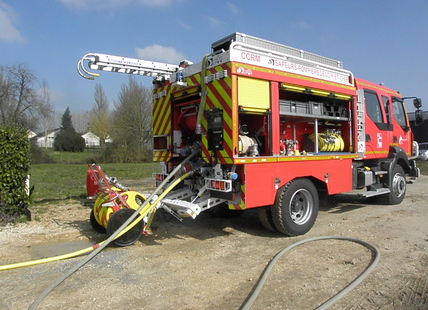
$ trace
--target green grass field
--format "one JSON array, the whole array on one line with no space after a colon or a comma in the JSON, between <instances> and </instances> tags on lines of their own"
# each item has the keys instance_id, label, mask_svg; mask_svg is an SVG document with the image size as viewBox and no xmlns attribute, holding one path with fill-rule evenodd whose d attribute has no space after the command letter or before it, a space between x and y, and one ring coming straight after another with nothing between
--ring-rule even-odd
<instances>
[{"instance_id":1,"label":"green grass field","mask_svg":"<svg viewBox=\"0 0 428 310\"><path fill-rule=\"evenodd\" d=\"M38 205L53 204L57 202L69 200L84 201L86 194L86 178L87 164L39 164L37 165L31 165L30 172L30 186L34 185L34 189L32 197L33 201L32 205ZM151 177L153 172L160 172L159 163L143 163L139 164L104 164L100 166L107 175L117 177L119 181L124 180L136 180Z\"/></svg>"}]
</instances>

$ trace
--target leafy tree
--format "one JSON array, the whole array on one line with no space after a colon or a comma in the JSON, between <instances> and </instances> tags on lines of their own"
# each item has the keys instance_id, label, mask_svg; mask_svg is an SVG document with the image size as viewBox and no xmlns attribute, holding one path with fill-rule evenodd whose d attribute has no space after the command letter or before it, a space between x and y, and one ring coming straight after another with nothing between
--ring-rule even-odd
<instances>
[{"instance_id":1,"label":"leafy tree","mask_svg":"<svg viewBox=\"0 0 428 310\"><path fill-rule=\"evenodd\" d=\"M120 162L140 162L149 160L151 153L151 92L141 84L136 82L135 78L130 76L127 85L122 85L118 100L115 104L115 110L113 114L113 124L111 132L113 143L110 150L112 153L113 160Z\"/></svg>"},{"instance_id":2,"label":"leafy tree","mask_svg":"<svg viewBox=\"0 0 428 310\"><path fill-rule=\"evenodd\" d=\"M90 119L89 128L93 134L97 135L100 139L100 144L103 145L108 137L110 129L110 119L109 106L107 98L101 84L96 84L94 98L95 102L90 113Z\"/></svg>"},{"instance_id":3,"label":"leafy tree","mask_svg":"<svg viewBox=\"0 0 428 310\"><path fill-rule=\"evenodd\" d=\"M68 106L63 115L61 121L61 128L59 133L56 137L54 143L54 149L58 151L77 152L83 152L85 147L85 140L75 130L72 123L72 117L69 108Z\"/></svg>"},{"instance_id":4,"label":"leafy tree","mask_svg":"<svg viewBox=\"0 0 428 310\"><path fill-rule=\"evenodd\" d=\"M61 130L64 130L72 128L74 130L73 124L72 122L72 118L69 107L67 107L67 108L63 114L62 116L61 123Z\"/></svg>"}]
</instances>

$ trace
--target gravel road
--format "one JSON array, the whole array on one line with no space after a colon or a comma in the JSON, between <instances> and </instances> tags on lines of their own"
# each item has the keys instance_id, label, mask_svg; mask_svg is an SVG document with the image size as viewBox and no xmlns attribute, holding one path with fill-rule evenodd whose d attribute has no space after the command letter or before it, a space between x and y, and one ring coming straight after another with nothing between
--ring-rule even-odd
<instances>
[{"instance_id":1,"label":"gravel road","mask_svg":"<svg viewBox=\"0 0 428 310\"><path fill-rule=\"evenodd\" d=\"M194 220L186 218L182 223L159 210L153 224L153 234L144 236L132 246L123 248L109 247L65 281L43 300L38 309L239 309L256 283L259 276L270 259L282 249L300 240L320 236L345 236L363 240L377 246L381 253L380 262L371 274L354 290L330 309L428 309L428 177L422 176L417 182L408 186L407 196L402 204L391 206L370 204L353 193L342 194L330 198L321 208L315 226L307 235L289 238L265 230L259 222L256 210L248 210L240 218L222 219L203 213ZM347 241L329 240L301 245L283 256L275 267L252 309L314 309L339 291L363 271L372 259L372 253L360 245ZM37 221L0 228L0 265L26 261L70 252L104 240L105 236L94 232L89 223L90 205L83 205L72 201L68 204L50 205L44 212L36 213ZM0 272L0 309L27 309L44 289L84 257L70 259Z\"/></svg>"}]
</instances>

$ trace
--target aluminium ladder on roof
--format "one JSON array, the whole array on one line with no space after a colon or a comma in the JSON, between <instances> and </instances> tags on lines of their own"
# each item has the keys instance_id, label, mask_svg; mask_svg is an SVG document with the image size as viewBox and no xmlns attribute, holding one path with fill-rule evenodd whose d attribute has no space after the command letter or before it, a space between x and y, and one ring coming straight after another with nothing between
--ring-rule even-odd
<instances>
[{"instance_id":1,"label":"aluminium ladder on roof","mask_svg":"<svg viewBox=\"0 0 428 310\"><path fill-rule=\"evenodd\" d=\"M277 52L300 58L314 62L338 68L343 69L343 62L308 52L281 44L252 36L237 32L232 34L212 43L211 47L213 52L216 52L222 49L228 50L231 42L235 42L244 43L248 45L265 49L273 52Z\"/></svg>"}]
</instances>

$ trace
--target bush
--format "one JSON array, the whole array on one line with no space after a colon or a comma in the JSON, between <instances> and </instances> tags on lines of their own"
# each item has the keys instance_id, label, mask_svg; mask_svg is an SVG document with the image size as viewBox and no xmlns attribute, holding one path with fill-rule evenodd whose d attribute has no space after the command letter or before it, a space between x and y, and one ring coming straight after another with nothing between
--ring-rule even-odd
<instances>
[{"instance_id":1,"label":"bush","mask_svg":"<svg viewBox=\"0 0 428 310\"><path fill-rule=\"evenodd\" d=\"M102 156L98 157L99 161L109 163L143 163L152 162L152 151L144 148L140 146L131 146L125 143L114 143L109 144L104 148Z\"/></svg>"},{"instance_id":2,"label":"bush","mask_svg":"<svg viewBox=\"0 0 428 310\"><path fill-rule=\"evenodd\" d=\"M28 133L24 128L16 126L11 127L1 126L0 129L0 223L6 223L22 215L26 214L29 201L29 194L27 193L26 182L29 171L29 144Z\"/></svg>"},{"instance_id":3,"label":"bush","mask_svg":"<svg viewBox=\"0 0 428 310\"><path fill-rule=\"evenodd\" d=\"M30 149L30 154L31 164L41 164L52 163L56 162L54 160L48 153L45 149L41 148L34 144L31 144Z\"/></svg>"},{"instance_id":4,"label":"bush","mask_svg":"<svg viewBox=\"0 0 428 310\"><path fill-rule=\"evenodd\" d=\"M68 129L61 130L59 134L56 136L54 143L54 147L56 151L77 152L83 152L85 148L85 142L84 138L73 129L75 128L66 128Z\"/></svg>"},{"instance_id":5,"label":"bush","mask_svg":"<svg viewBox=\"0 0 428 310\"><path fill-rule=\"evenodd\" d=\"M77 133L72 124L72 118L68 106L62 117L61 124L61 129L60 133L56 137L54 143L54 148L56 151L77 152L83 152L85 148L85 140L81 136L81 135Z\"/></svg>"}]
</instances>

